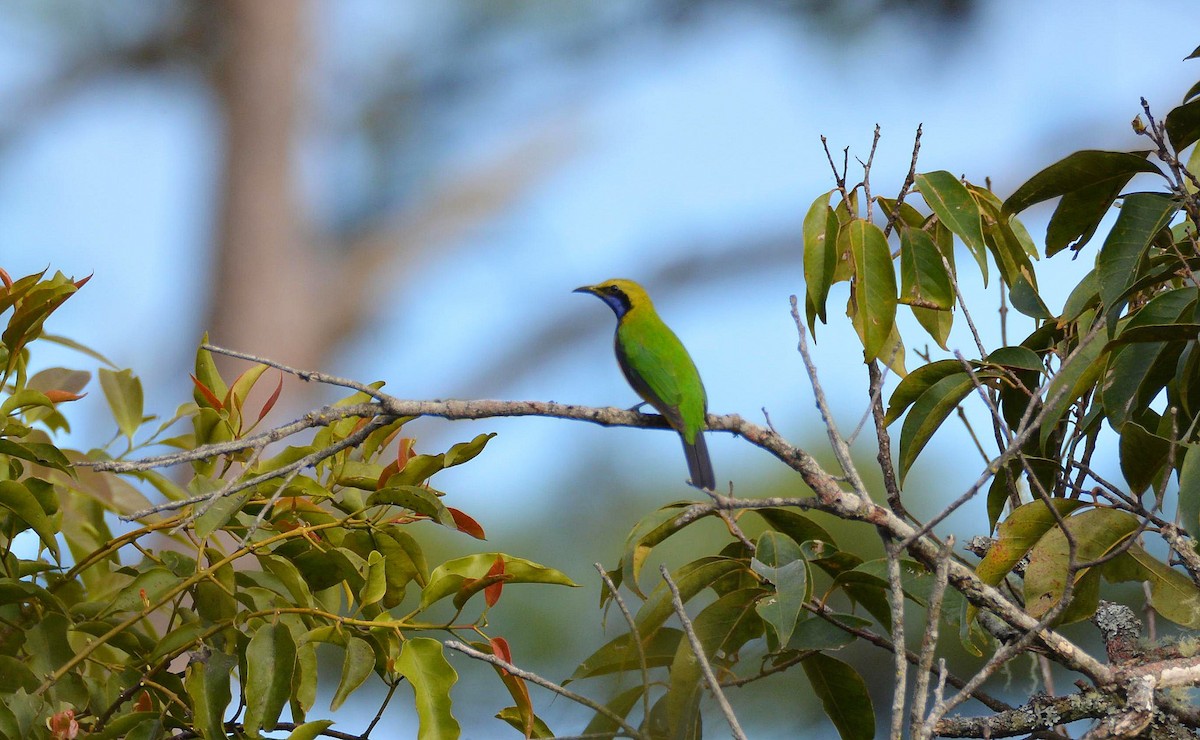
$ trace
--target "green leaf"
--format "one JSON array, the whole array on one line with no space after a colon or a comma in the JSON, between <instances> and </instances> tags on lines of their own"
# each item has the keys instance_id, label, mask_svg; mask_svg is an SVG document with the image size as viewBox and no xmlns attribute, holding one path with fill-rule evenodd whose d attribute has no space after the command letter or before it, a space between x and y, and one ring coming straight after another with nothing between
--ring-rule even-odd
<instances>
[{"instance_id":1,"label":"green leaf","mask_svg":"<svg viewBox=\"0 0 1200 740\"><path fill-rule=\"evenodd\" d=\"M443 467L447 468L465 463L473 459L482 452L487 442L496 436L495 432L478 434L470 442L457 443L451 446L449 450L444 454Z\"/></svg>"},{"instance_id":2,"label":"green leaf","mask_svg":"<svg viewBox=\"0 0 1200 740\"><path fill-rule=\"evenodd\" d=\"M106 606L100 616L144 610L146 601L152 604L156 602L164 595L179 584L180 578L165 567L153 567L139 574L133 579L115 591L103 597Z\"/></svg>"},{"instance_id":3,"label":"green leaf","mask_svg":"<svg viewBox=\"0 0 1200 740\"><path fill-rule=\"evenodd\" d=\"M385 557L378 551L371 551L367 559L367 571L365 575L363 586L359 594L359 601L362 606L367 606L379 602L386 593L387 586Z\"/></svg>"},{"instance_id":4,"label":"green leaf","mask_svg":"<svg viewBox=\"0 0 1200 740\"><path fill-rule=\"evenodd\" d=\"M1150 585L1150 605L1163 617L1187 629L1197 629L1200 625L1200 591L1188 576L1153 557L1136 543L1129 547L1128 551L1118 556L1104 566L1105 577L1112 581L1131 580L1147 581Z\"/></svg>"},{"instance_id":5,"label":"green leaf","mask_svg":"<svg viewBox=\"0 0 1200 740\"><path fill-rule=\"evenodd\" d=\"M640 701L645 687L638 685L616 695L605 706L620 717L625 718L636 704ZM588 735L604 733L617 733L620 728L618 724L608 717L597 712L584 730L583 734Z\"/></svg>"},{"instance_id":6,"label":"green leaf","mask_svg":"<svg viewBox=\"0 0 1200 740\"><path fill-rule=\"evenodd\" d=\"M53 444L30 442L18 443L8 439L0 438L0 456L5 455L22 459L74 475L74 471L68 458Z\"/></svg>"},{"instance_id":7,"label":"green leaf","mask_svg":"<svg viewBox=\"0 0 1200 740\"><path fill-rule=\"evenodd\" d=\"M230 686L231 673L237 662L237 657L214 651L201 660L194 661L187 666L184 686L191 700L193 715L193 723L205 740L224 740L226 736L224 729L224 713L232 697Z\"/></svg>"},{"instance_id":8,"label":"green leaf","mask_svg":"<svg viewBox=\"0 0 1200 740\"><path fill-rule=\"evenodd\" d=\"M1135 281L1149 245L1158 232L1167 226L1181 205L1170 195L1164 193L1140 192L1125 196L1116 222L1106 239L1097 258L1097 273L1099 280L1101 301L1110 309L1115 309L1117 301Z\"/></svg>"},{"instance_id":9,"label":"green leaf","mask_svg":"<svg viewBox=\"0 0 1200 740\"><path fill-rule=\"evenodd\" d=\"M834 544L835 542L830 533L821 526L807 517L794 511L780 508L764 508L752 510L759 516L773 529L788 536L794 541L801 544L815 540Z\"/></svg>"},{"instance_id":10,"label":"green leaf","mask_svg":"<svg viewBox=\"0 0 1200 740\"><path fill-rule=\"evenodd\" d=\"M974 389L974 381L959 365L960 372L943 378L935 383L918 398L905 418L901 431L899 464L901 484L915 460L936 431L953 411Z\"/></svg>"},{"instance_id":11,"label":"green leaf","mask_svg":"<svg viewBox=\"0 0 1200 740\"><path fill-rule=\"evenodd\" d=\"M759 588L747 588L728 593L703 609L693 620L694 629L706 658L716 661L718 656L735 654L746 642L763 634L764 625L754 608L765 592ZM673 728L691 727L701 687L702 671L688 640L682 640L670 670L669 688L666 697L669 726Z\"/></svg>"},{"instance_id":12,"label":"green leaf","mask_svg":"<svg viewBox=\"0 0 1200 740\"><path fill-rule=\"evenodd\" d=\"M106 368L99 368L99 377L102 388L119 429L124 436L132 442L133 437L143 420L143 394L140 380L128 369L115 372Z\"/></svg>"},{"instance_id":13,"label":"green leaf","mask_svg":"<svg viewBox=\"0 0 1200 740\"><path fill-rule=\"evenodd\" d=\"M899 383L889 399L887 412L885 416L885 425L890 425L900 418L907 409L935 384L945 378L965 372L962 363L955 359L949 359L929 363L911 372Z\"/></svg>"},{"instance_id":14,"label":"green leaf","mask_svg":"<svg viewBox=\"0 0 1200 740\"><path fill-rule=\"evenodd\" d=\"M1111 351L1100 387L1100 396L1106 416L1113 427L1119 429L1141 408L1146 408L1150 402L1174 377L1176 363L1187 337L1183 337L1173 344L1153 340L1159 337L1170 338L1169 332L1165 337L1156 330L1176 326L1194 311L1197 299L1197 289L1193 287L1173 290L1157 295L1131 317L1108 346Z\"/></svg>"},{"instance_id":15,"label":"green leaf","mask_svg":"<svg viewBox=\"0 0 1200 740\"><path fill-rule=\"evenodd\" d=\"M1026 609L1031 616L1039 619L1058 603L1064 592L1068 571L1069 548L1067 538L1062 529L1055 524L1038 542L1030 552L1030 562L1024 577L1024 590ZM1114 509L1096 508L1066 518L1066 525L1076 543L1076 563L1083 564L1102 557L1120 544L1138 529L1138 519L1131 514ZM1086 618L1094 611L1095 605L1091 604L1084 608L1069 608L1060 618L1059 623L1067 623ZM1074 574L1077 584L1093 569L1087 568Z\"/></svg>"},{"instance_id":16,"label":"green leaf","mask_svg":"<svg viewBox=\"0 0 1200 740\"><path fill-rule=\"evenodd\" d=\"M219 402L228 394L228 388L218 371L212 355L208 350L198 349L195 362L194 373L196 380L205 386ZM195 402L201 407L213 407L212 401L197 388L193 393ZM208 343L208 334L204 333L201 339L201 345Z\"/></svg>"},{"instance_id":17,"label":"green leaf","mask_svg":"<svg viewBox=\"0 0 1200 740\"><path fill-rule=\"evenodd\" d=\"M1019 346L1008 346L999 348L990 352L987 356L985 364L999 366L1015 370L1030 370L1043 373L1045 368L1041 359L1038 355L1027 347Z\"/></svg>"},{"instance_id":18,"label":"green leaf","mask_svg":"<svg viewBox=\"0 0 1200 740\"><path fill-rule=\"evenodd\" d=\"M764 597L756 606L756 611L774 630L780 646L787 645L809 595L808 568L799 545L787 536L768 530L760 535L756 543L755 557L751 560L751 569L775 587L775 594Z\"/></svg>"},{"instance_id":19,"label":"green leaf","mask_svg":"<svg viewBox=\"0 0 1200 740\"><path fill-rule=\"evenodd\" d=\"M395 670L407 679L415 694L415 704L419 720L418 739L423 740L451 740L460 736L460 728L451 711L450 689L459 677L444 656L441 643L434 639L417 637L406 641L396 662Z\"/></svg>"},{"instance_id":20,"label":"green leaf","mask_svg":"<svg viewBox=\"0 0 1200 740\"><path fill-rule=\"evenodd\" d=\"M431 604L456 593L470 580L484 579L498 558L504 561L505 583L538 583L578 587L576 583L560 571L499 552L475 554L446 561L430 574L428 585L422 590L420 609L428 608Z\"/></svg>"},{"instance_id":21,"label":"green leaf","mask_svg":"<svg viewBox=\"0 0 1200 740\"><path fill-rule=\"evenodd\" d=\"M260 729L273 730L290 695L293 675L296 665L296 645L289 628L280 622L261 626L250 639L246 652L247 675L245 687L246 706L245 725L248 731L255 733Z\"/></svg>"},{"instance_id":22,"label":"green leaf","mask_svg":"<svg viewBox=\"0 0 1200 740\"><path fill-rule=\"evenodd\" d=\"M988 274L986 257L987 251L981 223L981 216L978 204L960 180L945 170L916 175L915 182L923 198L944 225L960 237L977 260L986 287Z\"/></svg>"},{"instance_id":23,"label":"green leaf","mask_svg":"<svg viewBox=\"0 0 1200 740\"><path fill-rule=\"evenodd\" d=\"M1175 108L1168 113L1165 119L1165 127L1172 146L1177 153L1183 150L1200 139L1200 99Z\"/></svg>"},{"instance_id":24,"label":"green leaf","mask_svg":"<svg viewBox=\"0 0 1200 740\"><path fill-rule=\"evenodd\" d=\"M315 740L322 735L324 731L335 723L331 720L315 720L317 721L307 722L298 726L289 734L287 740Z\"/></svg>"},{"instance_id":25,"label":"green leaf","mask_svg":"<svg viewBox=\"0 0 1200 740\"><path fill-rule=\"evenodd\" d=\"M901 229L900 265L901 278L900 303L932 309L951 310L954 304L954 292L950 277L943 263L940 252L929 233L919 228L906 227Z\"/></svg>"},{"instance_id":26,"label":"green leaf","mask_svg":"<svg viewBox=\"0 0 1200 740\"><path fill-rule=\"evenodd\" d=\"M1082 347L1075 351L1059 369L1048 385L1046 395L1047 407L1040 433L1039 444L1044 449L1056 426L1066 413L1083 394L1094 385L1103 369L1103 363L1099 361L1103 353L1105 344L1103 331L1098 331Z\"/></svg>"},{"instance_id":27,"label":"green leaf","mask_svg":"<svg viewBox=\"0 0 1200 740\"><path fill-rule=\"evenodd\" d=\"M999 525L995 542L986 555L976 567L976 576L984 583L994 586L998 585L1018 563L1057 522L1044 501L1038 500L1018 507L1010 513L1009 517ZM1052 499L1054 509L1064 518L1087 502L1076 499ZM977 612L977 607L969 604L966 619L969 624Z\"/></svg>"},{"instance_id":28,"label":"green leaf","mask_svg":"<svg viewBox=\"0 0 1200 740\"><path fill-rule=\"evenodd\" d=\"M26 486L15 480L0 481L0 505L12 513L15 517L23 522L37 534L40 540L57 562L60 558L56 536L57 530L41 505Z\"/></svg>"},{"instance_id":29,"label":"green leaf","mask_svg":"<svg viewBox=\"0 0 1200 740\"><path fill-rule=\"evenodd\" d=\"M525 721L518 707L512 706L501 710L495 716L524 734L525 730ZM529 737L534 738L551 738L558 737L541 718L534 716L533 721L533 730Z\"/></svg>"},{"instance_id":30,"label":"green leaf","mask_svg":"<svg viewBox=\"0 0 1200 740\"><path fill-rule=\"evenodd\" d=\"M353 636L347 636L341 677L330 704L330 711L336 711L346 700L367 678L375 667L375 654L371 644L361 638Z\"/></svg>"},{"instance_id":31,"label":"green leaf","mask_svg":"<svg viewBox=\"0 0 1200 740\"><path fill-rule=\"evenodd\" d=\"M833 190L818 197L809 208L803 223L803 262L807 296L823 324L827 322L826 303L838 257L837 240L839 226L835 213L829 205L829 198Z\"/></svg>"},{"instance_id":32,"label":"green leaf","mask_svg":"<svg viewBox=\"0 0 1200 740\"><path fill-rule=\"evenodd\" d=\"M852 644L858 639L856 635L841 628L822 618L808 618L801 621L794 631L788 647L794 650L818 650L822 651L837 650ZM830 616L840 623L852 627L862 629L870 628L873 624L872 620L850 614L837 613Z\"/></svg>"},{"instance_id":33,"label":"green leaf","mask_svg":"<svg viewBox=\"0 0 1200 740\"><path fill-rule=\"evenodd\" d=\"M875 714L867 687L860 675L849 665L822 653L814 653L801 661L801 665L825 711L843 740L869 740L875 737Z\"/></svg>"},{"instance_id":34,"label":"green leaf","mask_svg":"<svg viewBox=\"0 0 1200 740\"><path fill-rule=\"evenodd\" d=\"M1189 444L1184 447L1182 465L1179 472L1178 509L1179 515L1179 521L1186 531L1195 539L1200 533L1200 445Z\"/></svg>"},{"instance_id":35,"label":"green leaf","mask_svg":"<svg viewBox=\"0 0 1200 740\"><path fill-rule=\"evenodd\" d=\"M366 506L389 505L401 506L422 515L427 516L445 526L454 526L453 517L437 495L428 489L415 485L389 485L369 495Z\"/></svg>"},{"instance_id":36,"label":"green leaf","mask_svg":"<svg viewBox=\"0 0 1200 740\"><path fill-rule=\"evenodd\" d=\"M1009 298L1014 308L1026 316L1040 320L1048 320L1054 317L1052 313L1043 301L1039 292L1033 282L1033 274L1032 269L1023 269L1013 278Z\"/></svg>"},{"instance_id":37,"label":"green leaf","mask_svg":"<svg viewBox=\"0 0 1200 740\"><path fill-rule=\"evenodd\" d=\"M1017 213L1036 203L1063 196L1051 220L1047 233L1046 255L1050 256L1067 247L1078 248L1094 234L1099 222L1127 182L1138 172L1162 173L1157 167L1145 160L1148 152L1128 153L1085 150L1074 153L1036 174L1004 202L1004 212Z\"/></svg>"},{"instance_id":38,"label":"green leaf","mask_svg":"<svg viewBox=\"0 0 1200 740\"><path fill-rule=\"evenodd\" d=\"M611 640L586 658L576 669L564 685L572 681L603 675L640 670L640 659L633 633L626 633ZM683 634L680 630L672 628L655 629L651 634L642 638L642 648L648 668L660 667L670 665L678 649Z\"/></svg>"},{"instance_id":39,"label":"green leaf","mask_svg":"<svg viewBox=\"0 0 1200 740\"><path fill-rule=\"evenodd\" d=\"M681 600L685 605L692 598L727 577L746 569L746 562L717 556L711 556L696 560L682 566L672 573L672 578L675 582L680 593ZM673 613L672 596L665 582L660 582L641 606L636 615L635 622L644 639L658 629Z\"/></svg>"},{"instance_id":40,"label":"green leaf","mask_svg":"<svg viewBox=\"0 0 1200 740\"><path fill-rule=\"evenodd\" d=\"M677 522L686 507L693 504L689 502L675 502L664 506L642 518L626 538L621 564L623 582L639 596L643 596L638 583L641 570L653 548L681 529Z\"/></svg>"},{"instance_id":41,"label":"green leaf","mask_svg":"<svg viewBox=\"0 0 1200 740\"><path fill-rule=\"evenodd\" d=\"M839 235L839 242L845 234L855 267L854 316L858 321L856 326L864 347L865 361L869 362L878 358L892 332L895 319L897 296L896 278L886 237L878 227L864 220L856 219L846 226Z\"/></svg>"}]
</instances>

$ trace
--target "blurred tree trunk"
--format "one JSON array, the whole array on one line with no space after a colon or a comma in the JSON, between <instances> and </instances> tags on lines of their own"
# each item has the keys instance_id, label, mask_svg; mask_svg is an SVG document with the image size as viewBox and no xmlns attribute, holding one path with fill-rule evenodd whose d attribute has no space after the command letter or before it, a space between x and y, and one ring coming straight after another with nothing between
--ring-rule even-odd
<instances>
[{"instance_id":1,"label":"blurred tree trunk","mask_svg":"<svg viewBox=\"0 0 1200 740\"><path fill-rule=\"evenodd\" d=\"M324 343L310 235L294 196L293 156L301 76L307 42L304 31L307 4L298 0L222 0L214 6L223 15L226 45L215 79L225 116L223 179L215 249L216 269L207 324L213 343L271 357L301 367L316 367Z\"/></svg>"}]
</instances>

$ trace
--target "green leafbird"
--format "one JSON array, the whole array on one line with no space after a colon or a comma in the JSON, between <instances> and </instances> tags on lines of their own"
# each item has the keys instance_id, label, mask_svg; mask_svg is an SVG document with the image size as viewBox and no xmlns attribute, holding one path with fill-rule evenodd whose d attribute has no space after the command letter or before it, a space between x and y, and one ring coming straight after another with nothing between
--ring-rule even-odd
<instances>
[{"instance_id":1,"label":"green leafbird","mask_svg":"<svg viewBox=\"0 0 1200 740\"><path fill-rule=\"evenodd\" d=\"M716 481L703 433L707 409L706 393L695 364L679 339L658 315L646 291L634 281L622 279L612 279L595 285L580 287L573 292L591 293L604 301L615 313L618 321L614 344L619 365L628 382L642 399L656 409L681 436L692 484L703 489L715 489Z\"/></svg>"}]
</instances>

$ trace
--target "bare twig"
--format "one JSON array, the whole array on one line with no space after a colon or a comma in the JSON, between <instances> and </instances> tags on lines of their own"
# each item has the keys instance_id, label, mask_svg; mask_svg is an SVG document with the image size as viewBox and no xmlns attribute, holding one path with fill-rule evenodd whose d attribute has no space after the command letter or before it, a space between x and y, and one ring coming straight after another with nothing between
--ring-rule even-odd
<instances>
[{"instance_id":1,"label":"bare twig","mask_svg":"<svg viewBox=\"0 0 1200 740\"><path fill-rule=\"evenodd\" d=\"M894 542L888 542L885 549L889 588L888 599L891 609L891 638L894 645L902 646L906 644L904 618L904 594L901 576L900 555L902 551ZM907 688L907 662L903 650L894 650L893 673L893 701L891 709L891 720L890 737L894 740L901 740L903 733L904 707Z\"/></svg>"},{"instance_id":2,"label":"bare twig","mask_svg":"<svg viewBox=\"0 0 1200 740\"><path fill-rule=\"evenodd\" d=\"M536 674L520 668L495 655L482 652L456 640L448 640L443 643L447 648L455 650L477 660L487 662L499 667L511 674L531 683L533 683L595 711L615 723L631 738L643 738L642 734L633 727L623 718L604 705L580 695Z\"/></svg>"},{"instance_id":3,"label":"bare twig","mask_svg":"<svg viewBox=\"0 0 1200 740\"><path fill-rule=\"evenodd\" d=\"M643 686L646 689L650 686L649 672L644 648L641 635L631 611L620 594L619 590L604 568L601 563L593 563L595 567L611 596L616 603L630 629L630 635L634 642L637 650ZM644 717L648 718L650 714L650 706L649 691L644 689L642 694Z\"/></svg>"},{"instance_id":4,"label":"bare twig","mask_svg":"<svg viewBox=\"0 0 1200 740\"><path fill-rule=\"evenodd\" d=\"M730 727L732 736L737 740L746 740L746 736L739 723L724 693L705 652L702 644L687 614L678 588L671 577L668 568L664 565L659 569L671 593L673 606L691 646L694 655L701 669L706 681Z\"/></svg>"},{"instance_id":5,"label":"bare twig","mask_svg":"<svg viewBox=\"0 0 1200 740\"><path fill-rule=\"evenodd\" d=\"M929 680L936 651L943 596L948 582L949 564L954 544L954 537L949 535L939 555L934 584L927 607L926 628L923 636L920 654L920 661L911 709L911 718L910 725L914 728L919 727L927 703Z\"/></svg>"}]
</instances>

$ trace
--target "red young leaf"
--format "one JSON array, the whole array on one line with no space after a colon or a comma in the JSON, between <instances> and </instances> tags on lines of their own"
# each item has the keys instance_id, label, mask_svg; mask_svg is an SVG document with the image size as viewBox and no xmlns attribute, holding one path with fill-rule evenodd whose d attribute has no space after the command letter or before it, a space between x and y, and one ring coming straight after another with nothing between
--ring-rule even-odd
<instances>
[{"instance_id":1,"label":"red young leaf","mask_svg":"<svg viewBox=\"0 0 1200 740\"><path fill-rule=\"evenodd\" d=\"M494 637L489 639L494 655L511 664L512 658L510 647L506 639L501 637Z\"/></svg>"},{"instance_id":2,"label":"red young leaf","mask_svg":"<svg viewBox=\"0 0 1200 740\"><path fill-rule=\"evenodd\" d=\"M524 721L524 733L526 738L531 738L535 724L535 717L527 685L523 679L498 666L493 666L508 689L516 704L518 710ZM489 640L494 655L512 664L511 650L506 640L501 637L494 637Z\"/></svg>"},{"instance_id":3,"label":"red young leaf","mask_svg":"<svg viewBox=\"0 0 1200 740\"><path fill-rule=\"evenodd\" d=\"M255 424L261 421L274 406L279 398L282 390L283 380L283 373L280 371L279 380L276 388L265 403L259 413Z\"/></svg>"},{"instance_id":4,"label":"red young leaf","mask_svg":"<svg viewBox=\"0 0 1200 740\"><path fill-rule=\"evenodd\" d=\"M395 460L384 467L377 481L376 490L379 490L383 488L389 478L399 472L399 466Z\"/></svg>"},{"instance_id":5,"label":"red young leaf","mask_svg":"<svg viewBox=\"0 0 1200 740\"><path fill-rule=\"evenodd\" d=\"M48 727L52 733L52 737L56 740L74 740L78 735L80 729L79 725L74 716L74 710L70 709L66 709L51 716L46 722Z\"/></svg>"},{"instance_id":6,"label":"red young leaf","mask_svg":"<svg viewBox=\"0 0 1200 740\"><path fill-rule=\"evenodd\" d=\"M53 403L65 402L78 400L86 396L86 393L78 394L63 390L52 389L44 392L44 395Z\"/></svg>"},{"instance_id":7,"label":"red young leaf","mask_svg":"<svg viewBox=\"0 0 1200 740\"><path fill-rule=\"evenodd\" d=\"M494 606L500 598L503 587L503 581L499 581L491 585L487 586L484 590L485 603L490 607ZM485 577L499 576L503 576L505 572L505 564L503 558L498 555Z\"/></svg>"},{"instance_id":8,"label":"red young leaf","mask_svg":"<svg viewBox=\"0 0 1200 740\"><path fill-rule=\"evenodd\" d=\"M135 712L145 712L153 710L153 703L150 695L147 691L143 690L138 695L135 701L134 708Z\"/></svg>"},{"instance_id":9,"label":"red young leaf","mask_svg":"<svg viewBox=\"0 0 1200 740\"><path fill-rule=\"evenodd\" d=\"M194 375L190 375L189 375L197 388L214 409L221 410L225 408L224 403L217 398L215 394Z\"/></svg>"},{"instance_id":10,"label":"red young leaf","mask_svg":"<svg viewBox=\"0 0 1200 740\"><path fill-rule=\"evenodd\" d=\"M84 286L94 276L94 272L86 277L74 282L75 287L78 289Z\"/></svg>"},{"instance_id":11,"label":"red young leaf","mask_svg":"<svg viewBox=\"0 0 1200 740\"><path fill-rule=\"evenodd\" d=\"M398 444L396 460L399 469L403 469L407 463L413 456L413 448L415 443L415 439L406 437L398 439Z\"/></svg>"},{"instance_id":12,"label":"red young leaf","mask_svg":"<svg viewBox=\"0 0 1200 740\"><path fill-rule=\"evenodd\" d=\"M11 289L13 285L12 277L2 268L0 268L0 280L4 285L6 289Z\"/></svg>"},{"instance_id":13,"label":"red young leaf","mask_svg":"<svg viewBox=\"0 0 1200 740\"><path fill-rule=\"evenodd\" d=\"M466 533L475 538L481 540L486 540L485 532L479 523L467 514L453 507L446 507L453 518L456 528L460 531ZM381 476L381 481L385 479Z\"/></svg>"}]
</instances>

